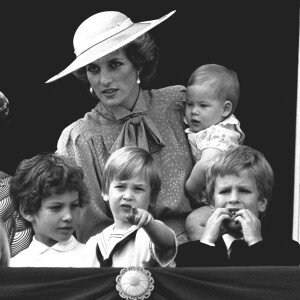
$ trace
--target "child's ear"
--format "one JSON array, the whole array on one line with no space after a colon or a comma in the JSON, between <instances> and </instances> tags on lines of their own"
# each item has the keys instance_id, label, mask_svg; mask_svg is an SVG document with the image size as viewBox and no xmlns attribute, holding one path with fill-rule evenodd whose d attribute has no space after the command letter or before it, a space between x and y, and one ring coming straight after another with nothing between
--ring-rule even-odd
<instances>
[{"instance_id":1,"label":"child's ear","mask_svg":"<svg viewBox=\"0 0 300 300\"><path fill-rule=\"evenodd\" d=\"M222 116L225 117L226 117L231 113L232 109L232 104L231 102L227 100L227 101L224 102L223 107L223 111Z\"/></svg>"},{"instance_id":2,"label":"child's ear","mask_svg":"<svg viewBox=\"0 0 300 300\"><path fill-rule=\"evenodd\" d=\"M259 213L263 213L262 214L265 212L267 205L268 201L267 198L263 198L265 197L259 199L259 205L258 209Z\"/></svg>"},{"instance_id":3,"label":"child's ear","mask_svg":"<svg viewBox=\"0 0 300 300\"><path fill-rule=\"evenodd\" d=\"M109 199L107 194L102 194L103 199L104 201L108 201Z\"/></svg>"},{"instance_id":4,"label":"child's ear","mask_svg":"<svg viewBox=\"0 0 300 300\"><path fill-rule=\"evenodd\" d=\"M34 219L33 215L29 214L28 215L25 211L24 213L24 208L22 207L20 207L20 213L25 220L31 223L35 220Z\"/></svg>"}]
</instances>

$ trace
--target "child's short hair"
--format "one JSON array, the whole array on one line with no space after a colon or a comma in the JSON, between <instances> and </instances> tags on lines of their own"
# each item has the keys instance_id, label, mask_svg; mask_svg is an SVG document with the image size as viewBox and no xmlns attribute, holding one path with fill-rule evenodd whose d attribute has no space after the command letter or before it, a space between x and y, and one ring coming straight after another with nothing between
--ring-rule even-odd
<instances>
[{"instance_id":1,"label":"child's short hair","mask_svg":"<svg viewBox=\"0 0 300 300\"><path fill-rule=\"evenodd\" d=\"M215 64L207 64L199 67L193 72L188 81L187 86L198 85L204 85L212 91L214 96L219 99L223 99L232 103L232 110L230 114L234 112L238 103L240 91L238 78L235 72L223 66Z\"/></svg>"},{"instance_id":2,"label":"child's short hair","mask_svg":"<svg viewBox=\"0 0 300 300\"><path fill-rule=\"evenodd\" d=\"M82 169L78 166L67 159L67 158L57 154L51 153L36 154L33 158L23 160L19 165L14 176L12 178L10 184L10 194L16 210L18 211L22 210L24 213L29 215L37 213L41 206L42 200L56 194L62 194L66 192L78 191L79 206L83 207L85 205L89 203L90 196L86 186L83 180L84 176Z\"/></svg>"},{"instance_id":3,"label":"child's short hair","mask_svg":"<svg viewBox=\"0 0 300 300\"><path fill-rule=\"evenodd\" d=\"M271 198L272 190L274 183L274 176L272 168L262 153L246 145L240 145L240 146L223 152L208 164L205 175L206 177L206 187L207 199L209 203L213 203L213 197L215 186L215 181L218 176L234 175L238 175L239 172L246 169L251 177L252 176L256 183L257 188L259 192L259 197L267 199L268 203Z\"/></svg>"},{"instance_id":4,"label":"child's short hair","mask_svg":"<svg viewBox=\"0 0 300 300\"><path fill-rule=\"evenodd\" d=\"M9 243L8 239L7 232L4 225L2 221L0 219L0 267L7 266L9 266L10 258L10 250Z\"/></svg>"},{"instance_id":5,"label":"child's short hair","mask_svg":"<svg viewBox=\"0 0 300 300\"><path fill-rule=\"evenodd\" d=\"M107 195L109 191L110 184L114 179L122 181L123 180L127 180L134 177L142 172L145 174L145 178L149 179L151 191L150 194L151 198L150 203L153 204L156 202L158 196L161 189L161 178L160 171L156 162L152 155L144 149L136 147L124 147L113 152L107 161L105 166L103 176L102 193Z\"/></svg>"}]
</instances>

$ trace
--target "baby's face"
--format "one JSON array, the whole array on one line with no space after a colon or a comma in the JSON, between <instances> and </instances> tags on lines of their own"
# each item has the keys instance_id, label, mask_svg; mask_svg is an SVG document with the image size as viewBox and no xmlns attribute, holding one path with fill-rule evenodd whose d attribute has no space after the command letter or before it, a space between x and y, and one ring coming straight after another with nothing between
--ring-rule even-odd
<instances>
[{"instance_id":1,"label":"baby's face","mask_svg":"<svg viewBox=\"0 0 300 300\"><path fill-rule=\"evenodd\" d=\"M215 97L207 88L200 85L193 85L186 88L186 100L185 117L190 128L194 132L198 132L208 128L209 127L220 122L224 119L224 101Z\"/></svg>"},{"instance_id":2,"label":"baby's face","mask_svg":"<svg viewBox=\"0 0 300 300\"><path fill-rule=\"evenodd\" d=\"M38 212L30 217L33 219L31 220L33 228L35 232L35 236L37 240L41 242L50 247L59 242L63 242L68 240L74 232L77 222L79 206L78 191L72 191L70 192L66 192L62 194L54 194L49 197L42 200L41 206Z\"/></svg>"}]
</instances>

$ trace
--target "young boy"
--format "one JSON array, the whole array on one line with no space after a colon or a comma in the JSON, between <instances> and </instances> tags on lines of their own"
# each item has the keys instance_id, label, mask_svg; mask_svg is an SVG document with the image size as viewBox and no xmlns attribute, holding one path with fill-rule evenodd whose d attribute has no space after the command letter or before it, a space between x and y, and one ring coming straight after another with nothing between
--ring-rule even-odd
<instances>
[{"instance_id":1,"label":"young boy","mask_svg":"<svg viewBox=\"0 0 300 300\"><path fill-rule=\"evenodd\" d=\"M108 201L114 220L114 224L104 229L101 233L91 237L86 245L91 249L91 253L96 253L101 266L106 267L110 266L115 267L127 267L131 266L152 267L158 266L163 267L170 266L174 266L174 260L177 250L177 245L175 233L162 222L154 219L152 215L148 212L149 206L155 203L161 188L161 180L158 167L153 157L146 151L140 148L134 147L123 147L112 154L109 158L105 166L103 177L103 200Z\"/></svg>"},{"instance_id":2,"label":"young boy","mask_svg":"<svg viewBox=\"0 0 300 300\"><path fill-rule=\"evenodd\" d=\"M15 267L97 267L85 253L85 246L77 241L73 235L77 222L79 209L89 202L89 195L83 180L83 171L77 166L72 164L62 157L55 154L40 154L30 159L23 160L17 168L15 176L11 179L10 188L11 197L16 210L20 212L25 221L31 224L35 234L31 243L28 248L22 251L11 259L10 266Z\"/></svg>"},{"instance_id":3,"label":"young boy","mask_svg":"<svg viewBox=\"0 0 300 300\"><path fill-rule=\"evenodd\" d=\"M207 223L200 241L192 241L179 246L176 261L177 267L224 266L285 265L298 266L300 262L300 245L295 241L279 236L276 241L262 238L260 221L264 214L271 196L274 178L271 166L260 152L247 146L238 146L238 147L224 152L209 164L206 173L207 200L214 206L214 210ZM240 247L233 246L241 243ZM238 243L233 241L240 240Z\"/></svg>"}]
</instances>

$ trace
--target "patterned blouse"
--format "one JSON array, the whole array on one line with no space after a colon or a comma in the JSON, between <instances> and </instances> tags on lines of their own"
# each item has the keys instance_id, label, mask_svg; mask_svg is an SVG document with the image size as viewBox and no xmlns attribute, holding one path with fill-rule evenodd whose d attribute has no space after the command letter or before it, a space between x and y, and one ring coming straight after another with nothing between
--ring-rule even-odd
<instances>
[{"instance_id":1,"label":"patterned blouse","mask_svg":"<svg viewBox=\"0 0 300 300\"><path fill-rule=\"evenodd\" d=\"M187 241L184 226L185 219L191 208L188 199L185 194L184 186L193 166L193 161L186 135L184 131L187 127L183 120L183 107L182 103L185 97L185 86L173 86L157 90L142 90L132 112L120 106L108 109L100 102L92 111L63 130L58 142L57 152L70 158L83 168L86 182L91 194L91 203L81 211L80 221L76 233L78 240L84 243L92 236L100 232L109 225L113 223L112 217L108 207L101 194L101 180L105 163L111 152L122 147L135 145L151 152L161 168L162 178L162 189L154 208L149 208L154 217L161 220L175 231L179 243Z\"/></svg>"}]
</instances>

